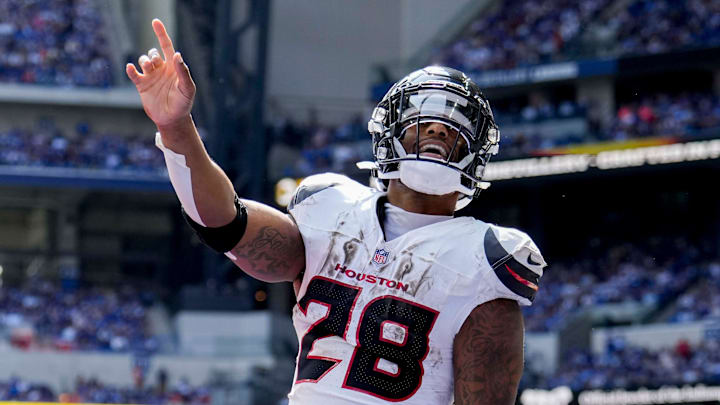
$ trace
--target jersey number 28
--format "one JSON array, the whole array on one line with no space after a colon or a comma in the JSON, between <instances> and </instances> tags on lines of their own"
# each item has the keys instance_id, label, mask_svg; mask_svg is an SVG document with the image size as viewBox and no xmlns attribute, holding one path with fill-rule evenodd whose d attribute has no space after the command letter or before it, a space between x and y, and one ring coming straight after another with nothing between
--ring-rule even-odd
<instances>
[{"instance_id":1,"label":"jersey number 28","mask_svg":"<svg viewBox=\"0 0 720 405\"><path fill-rule=\"evenodd\" d=\"M343 384L343 388L359 391L391 401L399 401L411 397L420 387L423 374L422 362L428 353L428 337L439 312L426 307L394 296L380 296L371 301L363 308L357 331L357 345L353 353ZM302 340L296 382L317 382L342 360L310 355L313 346L318 339L334 336L346 338L352 312L361 287L352 286L322 277L315 277L309 283L305 294L298 303L299 309L305 314L310 303L314 302L327 308L326 314L309 328ZM386 335L389 330L395 331L394 338Z\"/></svg>"}]
</instances>

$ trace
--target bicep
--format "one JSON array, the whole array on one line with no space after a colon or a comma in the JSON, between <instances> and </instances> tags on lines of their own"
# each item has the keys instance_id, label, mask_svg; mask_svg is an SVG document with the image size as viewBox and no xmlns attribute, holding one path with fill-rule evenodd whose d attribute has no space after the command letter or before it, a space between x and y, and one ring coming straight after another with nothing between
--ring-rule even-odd
<instances>
[{"instance_id":1,"label":"bicep","mask_svg":"<svg viewBox=\"0 0 720 405\"><path fill-rule=\"evenodd\" d=\"M240 241L230 252L234 263L244 271L255 278L266 282L292 281L296 279L304 267L305 261L304 246L300 232L294 221L286 214L274 208L258 202L247 200L242 200L247 208L247 225L245 233Z\"/></svg>"},{"instance_id":2,"label":"bicep","mask_svg":"<svg viewBox=\"0 0 720 405\"><path fill-rule=\"evenodd\" d=\"M519 381L523 370L523 343L524 337L522 313L516 301L505 299L498 299L481 304L473 310L464 323L454 340L453 357L455 405L504 404L511 405L515 403Z\"/></svg>"}]
</instances>

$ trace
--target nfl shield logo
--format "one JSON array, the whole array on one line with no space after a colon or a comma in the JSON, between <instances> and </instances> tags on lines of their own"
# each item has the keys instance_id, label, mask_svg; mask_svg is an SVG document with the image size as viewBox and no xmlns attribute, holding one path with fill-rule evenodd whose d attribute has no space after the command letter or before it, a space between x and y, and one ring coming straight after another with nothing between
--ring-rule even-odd
<instances>
[{"instance_id":1,"label":"nfl shield logo","mask_svg":"<svg viewBox=\"0 0 720 405\"><path fill-rule=\"evenodd\" d=\"M389 252L384 250L385 249L377 249L374 256L373 261L378 264L384 264L386 263Z\"/></svg>"}]
</instances>

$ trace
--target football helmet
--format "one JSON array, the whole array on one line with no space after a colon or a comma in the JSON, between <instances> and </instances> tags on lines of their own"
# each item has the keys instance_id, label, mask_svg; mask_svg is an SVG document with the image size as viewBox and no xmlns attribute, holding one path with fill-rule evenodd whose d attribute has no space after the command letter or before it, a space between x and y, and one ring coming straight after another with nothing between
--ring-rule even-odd
<instances>
[{"instance_id":1,"label":"football helmet","mask_svg":"<svg viewBox=\"0 0 720 405\"><path fill-rule=\"evenodd\" d=\"M456 210L464 207L490 184L482 181L485 168L491 156L497 153L500 134L488 101L474 82L462 72L451 68L436 66L429 66L411 73L393 85L374 110L367 126L372 138L374 161L357 163L359 168L370 169L376 187L382 191L386 190L389 179L399 179L412 190L427 194L442 195L457 191L461 193ZM442 154L423 152L420 145L421 124L436 122L444 124L455 137L451 151ZM416 126L413 150L405 150L402 141L412 126ZM461 136L465 143L460 142Z\"/></svg>"}]
</instances>

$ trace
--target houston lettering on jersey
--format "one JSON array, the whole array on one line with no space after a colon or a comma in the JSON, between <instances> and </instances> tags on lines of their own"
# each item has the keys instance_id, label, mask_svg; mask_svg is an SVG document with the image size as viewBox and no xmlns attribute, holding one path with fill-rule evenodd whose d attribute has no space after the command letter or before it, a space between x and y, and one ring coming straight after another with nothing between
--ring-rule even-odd
<instances>
[{"instance_id":1,"label":"houston lettering on jersey","mask_svg":"<svg viewBox=\"0 0 720 405\"><path fill-rule=\"evenodd\" d=\"M379 276L362 273L352 269L348 269L347 266L343 266L338 263L335 268L336 271L339 271L347 277L373 284L377 283L382 286L386 286L388 288L392 288L401 290L407 293L408 286L399 281L384 278Z\"/></svg>"}]
</instances>

